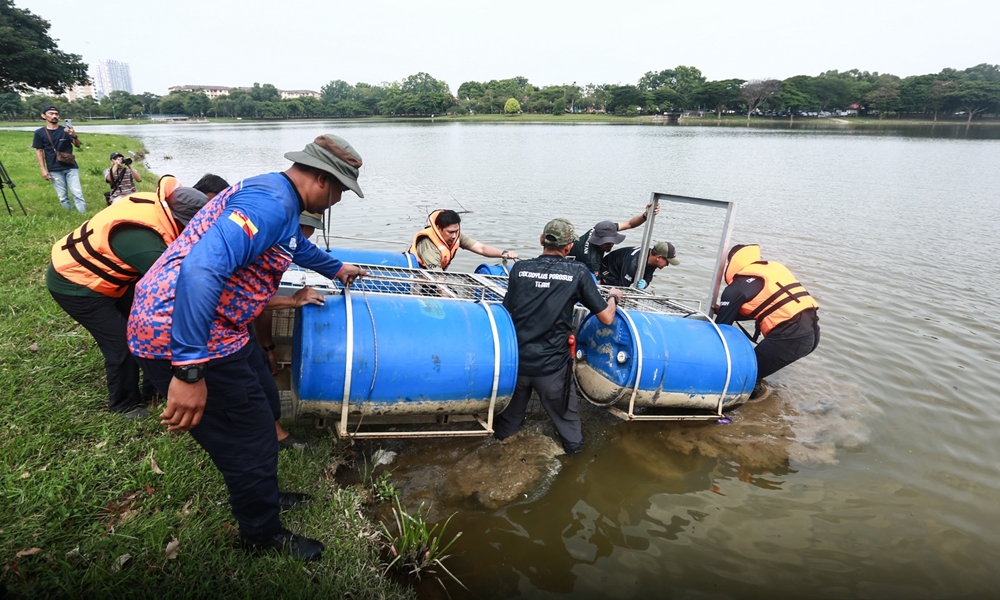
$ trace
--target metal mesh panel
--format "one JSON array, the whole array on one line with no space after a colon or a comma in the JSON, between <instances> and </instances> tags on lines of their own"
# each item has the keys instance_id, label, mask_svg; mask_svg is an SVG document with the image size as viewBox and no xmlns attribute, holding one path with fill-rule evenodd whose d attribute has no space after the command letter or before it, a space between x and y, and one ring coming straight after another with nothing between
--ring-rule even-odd
<instances>
[{"instance_id":1,"label":"metal mesh panel","mask_svg":"<svg viewBox=\"0 0 1000 600\"><path fill-rule=\"evenodd\" d=\"M359 265L368 272L367 276L356 280L351 289L354 294L377 294L445 298L494 303L502 302L507 286L508 277L465 273L454 273L374 265ZM682 317L701 312L700 302L655 295L644 290L625 289L621 308L654 313L678 314ZM293 266L284 276L278 294L289 295L307 285L327 295L342 294L343 286L339 281L329 279L317 273ZM275 311L274 336L290 338L294 311ZM606 286L599 286L605 297L611 288ZM288 327L280 332L278 327Z\"/></svg>"}]
</instances>

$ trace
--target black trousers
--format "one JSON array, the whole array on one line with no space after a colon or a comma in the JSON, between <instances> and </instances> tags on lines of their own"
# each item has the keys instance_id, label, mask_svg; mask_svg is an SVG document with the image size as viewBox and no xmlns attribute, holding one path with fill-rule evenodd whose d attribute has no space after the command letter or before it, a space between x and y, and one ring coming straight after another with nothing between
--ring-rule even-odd
<instances>
[{"instance_id":1,"label":"black trousers","mask_svg":"<svg viewBox=\"0 0 1000 600\"><path fill-rule=\"evenodd\" d=\"M809 354L817 347L820 339L820 329L816 321L812 333L804 336L791 339L774 339L766 337L754 348L758 366L757 383L784 367Z\"/></svg>"},{"instance_id":2,"label":"black trousers","mask_svg":"<svg viewBox=\"0 0 1000 600\"><path fill-rule=\"evenodd\" d=\"M272 410L261 383L261 375L251 365L262 362L257 344L249 343L234 354L209 361L205 376L208 393L206 407L201 422L189 431L195 440L203 447L222 474L227 485L232 512L239 524L241 536L249 540L265 540L281 530L279 515L277 466L278 462L278 447ZM163 396L167 395L172 374L170 361L138 358L139 362ZM264 369L264 374L270 379L270 372Z\"/></svg>"},{"instance_id":3,"label":"black trousers","mask_svg":"<svg viewBox=\"0 0 1000 600\"><path fill-rule=\"evenodd\" d=\"M126 412L139 405L142 400L139 387L140 369L127 344L126 328L133 297L131 289L120 298L103 297L69 296L50 291L50 295L62 309L85 328L94 338L103 356L108 390L109 408L112 412Z\"/></svg>"},{"instance_id":4,"label":"black trousers","mask_svg":"<svg viewBox=\"0 0 1000 600\"><path fill-rule=\"evenodd\" d=\"M581 421L578 412L579 400L574 386L568 378L568 371L573 363L569 362L561 369L550 375L531 377L518 375L513 395L510 402L504 411L494 418L494 437L500 441L518 432L525 418L527 406L533 389L538 395L543 408L548 415L568 452L577 451L583 444Z\"/></svg>"}]
</instances>

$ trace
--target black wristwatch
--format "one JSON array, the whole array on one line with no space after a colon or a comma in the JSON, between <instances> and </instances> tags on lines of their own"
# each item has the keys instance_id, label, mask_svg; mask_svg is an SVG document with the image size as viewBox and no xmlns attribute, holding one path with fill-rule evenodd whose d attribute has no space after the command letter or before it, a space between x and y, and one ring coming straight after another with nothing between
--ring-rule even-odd
<instances>
[{"instance_id":1,"label":"black wristwatch","mask_svg":"<svg viewBox=\"0 0 1000 600\"><path fill-rule=\"evenodd\" d=\"M196 383L204 377L206 368L206 363L201 363L199 364L195 364L180 366L172 366L172 372L173 376L186 383Z\"/></svg>"}]
</instances>

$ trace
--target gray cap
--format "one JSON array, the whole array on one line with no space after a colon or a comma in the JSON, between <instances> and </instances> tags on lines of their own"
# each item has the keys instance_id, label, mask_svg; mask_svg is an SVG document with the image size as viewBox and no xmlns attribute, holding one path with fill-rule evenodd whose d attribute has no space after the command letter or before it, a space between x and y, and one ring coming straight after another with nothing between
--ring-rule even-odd
<instances>
[{"instance_id":1,"label":"gray cap","mask_svg":"<svg viewBox=\"0 0 1000 600\"><path fill-rule=\"evenodd\" d=\"M655 244L651 251L654 254L663 257L667 259L668 264L673 265L677 265L681 262L676 257L676 250L673 244L666 242L660 242Z\"/></svg>"},{"instance_id":2,"label":"gray cap","mask_svg":"<svg viewBox=\"0 0 1000 600\"><path fill-rule=\"evenodd\" d=\"M308 226L317 229L323 229L324 225L322 219L322 215L316 213L312 213L307 211L300 212L299 222L300 226Z\"/></svg>"},{"instance_id":3,"label":"gray cap","mask_svg":"<svg viewBox=\"0 0 1000 600\"><path fill-rule=\"evenodd\" d=\"M564 219L559 218L548 222L543 230L543 239L545 244L559 246L563 246L576 241L577 237L572 223Z\"/></svg>"},{"instance_id":4,"label":"gray cap","mask_svg":"<svg viewBox=\"0 0 1000 600\"><path fill-rule=\"evenodd\" d=\"M353 191L360 197L364 197L358 182L359 170L363 163L361 157L346 140L331 134L319 135L312 143L306 145L302 151L296 152L289 152L284 155L286 159L330 173L344 185Z\"/></svg>"},{"instance_id":5,"label":"gray cap","mask_svg":"<svg viewBox=\"0 0 1000 600\"><path fill-rule=\"evenodd\" d=\"M178 187L165 199L176 221L185 227L194 216L208 201L207 195L191 187Z\"/></svg>"},{"instance_id":6,"label":"gray cap","mask_svg":"<svg viewBox=\"0 0 1000 600\"><path fill-rule=\"evenodd\" d=\"M626 236L618 232L618 225L611 221L602 221L596 224L591 235L588 240L590 244L601 245L608 243L618 244L625 240Z\"/></svg>"}]
</instances>

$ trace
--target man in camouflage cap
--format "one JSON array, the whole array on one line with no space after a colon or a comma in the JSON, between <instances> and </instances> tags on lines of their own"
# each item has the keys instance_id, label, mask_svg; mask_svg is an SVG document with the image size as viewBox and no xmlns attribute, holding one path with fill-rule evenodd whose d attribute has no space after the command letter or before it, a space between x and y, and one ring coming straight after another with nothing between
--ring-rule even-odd
<instances>
[{"instance_id":1,"label":"man in camouflage cap","mask_svg":"<svg viewBox=\"0 0 1000 600\"><path fill-rule=\"evenodd\" d=\"M579 301L607 326L612 323L622 292L612 289L607 302L602 296L592 275L584 264L567 257L577 238L573 225L565 219L555 219L546 224L540 237L543 253L536 258L519 261L511 271L506 295L503 304L512 317L518 341L519 363L517 382L510 404L495 420L495 439L502 440L514 435L521 427L532 390L536 391L543 407L553 423L567 454L578 452L584 447L581 425L577 411L578 399L571 381L572 365L568 340L573 331L573 306Z\"/></svg>"}]
</instances>

